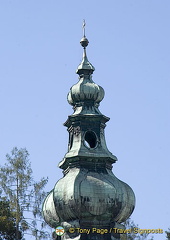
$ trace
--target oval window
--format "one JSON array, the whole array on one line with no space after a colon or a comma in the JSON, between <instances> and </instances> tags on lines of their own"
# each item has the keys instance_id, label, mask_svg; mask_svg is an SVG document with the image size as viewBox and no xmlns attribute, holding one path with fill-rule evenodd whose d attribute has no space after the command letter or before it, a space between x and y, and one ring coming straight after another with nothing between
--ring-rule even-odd
<instances>
[{"instance_id":1,"label":"oval window","mask_svg":"<svg viewBox=\"0 0 170 240\"><path fill-rule=\"evenodd\" d=\"M92 131L87 131L85 134L84 138L85 142L84 140L86 147L91 148L95 148L97 143L97 139L96 134Z\"/></svg>"}]
</instances>

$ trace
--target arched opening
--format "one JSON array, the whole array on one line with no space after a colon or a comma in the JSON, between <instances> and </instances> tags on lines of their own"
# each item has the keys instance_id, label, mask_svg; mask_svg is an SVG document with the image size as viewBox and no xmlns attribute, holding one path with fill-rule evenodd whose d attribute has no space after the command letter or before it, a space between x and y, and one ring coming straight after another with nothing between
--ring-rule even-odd
<instances>
[{"instance_id":1,"label":"arched opening","mask_svg":"<svg viewBox=\"0 0 170 240\"><path fill-rule=\"evenodd\" d=\"M96 134L92 131L88 131L85 133L84 140L86 147L91 148L95 148L97 143L97 139Z\"/></svg>"}]
</instances>

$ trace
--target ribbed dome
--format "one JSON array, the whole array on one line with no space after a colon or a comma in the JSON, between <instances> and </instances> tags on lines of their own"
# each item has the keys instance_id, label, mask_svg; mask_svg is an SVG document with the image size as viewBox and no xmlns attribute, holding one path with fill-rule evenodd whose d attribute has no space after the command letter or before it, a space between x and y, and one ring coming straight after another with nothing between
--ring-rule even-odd
<instances>
[{"instance_id":1,"label":"ribbed dome","mask_svg":"<svg viewBox=\"0 0 170 240\"><path fill-rule=\"evenodd\" d=\"M135 197L132 189L125 183L116 178L112 172L108 170L106 173L91 172L86 169L81 170L75 169L70 171L70 176L69 174L64 177L58 181L54 189L54 203L57 211L61 219L65 219L65 221L69 221L71 219L83 219L84 222L89 222L92 218L96 219L95 222L96 225L100 224L102 221L108 224L115 221L119 223L123 222L130 216L134 209L135 203Z\"/></svg>"},{"instance_id":2,"label":"ribbed dome","mask_svg":"<svg viewBox=\"0 0 170 240\"><path fill-rule=\"evenodd\" d=\"M94 105L95 103L99 104L102 100L104 97L104 91L102 87L94 83L88 76L85 76L81 78L78 83L72 86L72 88L71 88L67 98L69 103L70 104L74 106L83 102L86 105Z\"/></svg>"}]
</instances>

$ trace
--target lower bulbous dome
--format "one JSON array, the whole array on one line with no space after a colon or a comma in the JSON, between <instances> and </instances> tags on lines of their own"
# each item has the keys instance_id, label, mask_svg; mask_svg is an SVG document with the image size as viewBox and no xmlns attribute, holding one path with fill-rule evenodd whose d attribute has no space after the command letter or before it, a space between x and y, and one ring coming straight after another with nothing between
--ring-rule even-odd
<instances>
[{"instance_id":1,"label":"lower bulbous dome","mask_svg":"<svg viewBox=\"0 0 170 240\"><path fill-rule=\"evenodd\" d=\"M83 219L84 222L89 222L93 219L94 224L94 217L97 224L104 222L108 224L115 221L119 223L123 222L130 216L133 211L135 204L135 197L133 192L131 188L126 184L115 177L113 173L108 169L106 173L90 172L85 169L79 170L74 169L69 172L65 177L58 181L54 189L54 204L57 212L60 218L68 222L73 219Z\"/></svg>"},{"instance_id":2,"label":"lower bulbous dome","mask_svg":"<svg viewBox=\"0 0 170 240\"><path fill-rule=\"evenodd\" d=\"M89 102L87 103L91 102L92 104L96 103L100 103L104 97L104 91L102 87L96 84L91 80L89 80L88 76L87 78L83 77L84 78L80 78L79 82L77 84L73 85L68 94L68 100L69 104L74 105L84 102L84 103Z\"/></svg>"}]
</instances>

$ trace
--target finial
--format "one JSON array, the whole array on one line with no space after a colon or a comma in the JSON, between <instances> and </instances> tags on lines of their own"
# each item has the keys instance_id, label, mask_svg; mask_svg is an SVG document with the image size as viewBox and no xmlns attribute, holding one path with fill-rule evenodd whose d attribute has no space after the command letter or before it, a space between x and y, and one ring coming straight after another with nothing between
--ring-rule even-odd
<instances>
[{"instance_id":1,"label":"finial","mask_svg":"<svg viewBox=\"0 0 170 240\"><path fill-rule=\"evenodd\" d=\"M80 42L80 43L84 49L87 47L89 42L85 35L85 27L86 23L84 19L83 21L83 26L82 24L83 32L83 37Z\"/></svg>"},{"instance_id":2,"label":"finial","mask_svg":"<svg viewBox=\"0 0 170 240\"><path fill-rule=\"evenodd\" d=\"M80 63L76 72L77 74L81 75L87 73L85 74L89 73L87 74L92 74L95 69L93 66L88 60L86 52L86 47L87 47L89 42L85 35L85 26L86 24L84 19L83 22L83 26L82 24L83 30L83 37L80 42L81 45L84 49L83 54L83 58L81 63Z\"/></svg>"}]
</instances>

